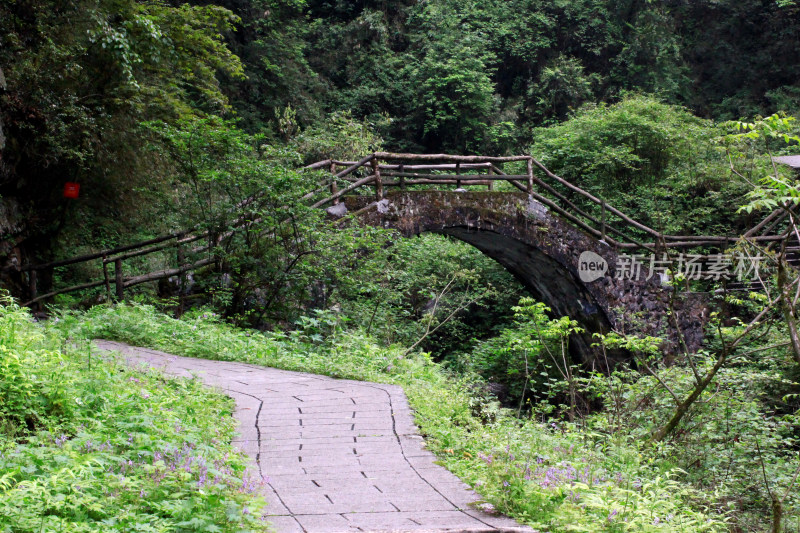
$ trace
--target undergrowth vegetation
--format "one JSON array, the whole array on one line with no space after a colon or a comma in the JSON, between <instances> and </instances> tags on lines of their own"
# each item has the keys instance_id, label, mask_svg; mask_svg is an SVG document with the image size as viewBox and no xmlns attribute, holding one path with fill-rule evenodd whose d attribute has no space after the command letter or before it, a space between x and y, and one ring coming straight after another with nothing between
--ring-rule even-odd
<instances>
[{"instance_id":1,"label":"undergrowth vegetation","mask_svg":"<svg viewBox=\"0 0 800 533\"><path fill-rule=\"evenodd\" d=\"M161 373L128 368L107 355L94 354L85 338L66 339L57 329L36 324L30 315L5 298L0 304L0 530L9 532L182 531L218 531L267 530L260 513L264 502L254 494L262 480L246 468L246 460L230 444L234 431L231 400L193 380L164 378Z\"/></svg>"},{"instance_id":2,"label":"undergrowth vegetation","mask_svg":"<svg viewBox=\"0 0 800 533\"><path fill-rule=\"evenodd\" d=\"M337 320L306 321L304 326L290 333L245 331L226 324L210 311L187 314L180 320L167 317L150 306L136 304L94 308L86 313L63 313L56 327L73 338L109 338L167 351L179 355L244 362L292 370L316 372L344 378L364 379L403 385L416 414L416 420L427 439L427 445L439 455L445 465L467 481L500 510L544 531L726 531L726 513L715 506L707 493L698 491L682 480L686 474L666 460L649 458L631 441L599 432L583 432L576 424L545 422L532 418L520 418L483 397L483 381L474 374L451 375L424 353L406 354L402 345L382 346L360 330L345 330Z\"/></svg>"}]
</instances>

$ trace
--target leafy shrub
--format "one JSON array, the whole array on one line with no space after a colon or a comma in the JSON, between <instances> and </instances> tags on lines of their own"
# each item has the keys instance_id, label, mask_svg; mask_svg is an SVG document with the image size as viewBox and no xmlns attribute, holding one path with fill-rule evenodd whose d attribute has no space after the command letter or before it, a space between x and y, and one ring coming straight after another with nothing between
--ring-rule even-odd
<instances>
[{"instance_id":1,"label":"leafy shrub","mask_svg":"<svg viewBox=\"0 0 800 533\"><path fill-rule=\"evenodd\" d=\"M724 132L713 123L696 117L683 108L662 103L652 97L632 95L613 105L589 104L581 108L566 122L547 128L539 128L534 131L531 153L552 171L580 186L636 219L666 233L679 234L726 234L740 222L732 207L749 187L744 180L731 180L727 157L720 141ZM595 205L586 205L586 209L595 209Z\"/></svg>"},{"instance_id":2,"label":"leafy shrub","mask_svg":"<svg viewBox=\"0 0 800 533\"><path fill-rule=\"evenodd\" d=\"M470 351L475 339L483 339L495 335L511 316L510 307L519 300L520 284L503 267L470 245L442 235L424 233L413 239L395 239L390 246L372 249L369 255L357 263L358 275L341 276L334 297L354 323L388 344L395 342L410 345L422 336L428 322L440 328L425 339L421 346L436 358L454 363L450 356L460 351ZM447 324L439 322L464 304L466 309L456 313ZM449 283L449 290L442 294Z\"/></svg>"},{"instance_id":3,"label":"leafy shrub","mask_svg":"<svg viewBox=\"0 0 800 533\"><path fill-rule=\"evenodd\" d=\"M482 432L479 473L465 471L464 475L478 485L488 500L503 508L508 509L534 527L555 531L617 532L628 531L654 531L675 532L726 531L725 519L700 505L701 494L677 479L684 475L680 470L667 468L665 464L648 462L633 447L582 439L580 434L572 434L577 428L568 424L547 426L530 421L520 426L507 419L490 432Z\"/></svg>"},{"instance_id":4,"label":"leafy shrub","mask_svg":"<svg viewBox=\"0 0 800 533\"><path fill-rule=\"evenodd\" d=\"M738 527L760 531L770 508L769 491L783 491L793 486L792 479L797 468L798 430L800 423L796 406L792 407L785 393L796 386L784 372L792 364L785 350L761 351L757 360L741 360L722 368L671 437L649 453L679 467L685 472L684 479L705 492L715 494L718 501L737 511L730 519ZM673 393L679 398L685 398L696 384L692 363L702 376L716 360L709 352L699 352L691 364L687 361L667 366L651 359L648 376L619 366L611 376L594 375L592 388L602 396L606 409L593 414L585 422L592 431L616 435L631 442L646 441L652 432L671 417L675 407ZM790 490L785 506L786 516L793 520L797 518L799 501L796 490Z\"/></svg>"},{"instance_id":5,"label":"leafy shrub","mask_svg":"<svg viewBox=\"0 0 800 533\"><path fill-rule=\"evenodd\" d=\"M466 366L492 382L497 382L507 387L510 402L514 404L533 398L540 402L551 399L563 390L562 385L569 381L573 368L567 346L569 333L578 330L577 323L565 317L551 320L546 314L551 309L529 298L523 298L513 309L515 316L513 327L503 329L499 335L478 344L473 352L464 358Z\"/></svg>"},{"instance_id":6,"label":"leafy shrub","mask_svg":"<svg viewBox=\"0 0 800 533\"><path fill-rule=\"evenodd\" d=\"M383 141L376 131L378 124L373 124L366 120L356 120L350 112L334 112L329 115L324 124L310 127L301 132L291 142L297 152L304 154L305 160L310 163L326 159L351 160L358 160L368 154L382 149Z\"/></svg>"}]
</instances>

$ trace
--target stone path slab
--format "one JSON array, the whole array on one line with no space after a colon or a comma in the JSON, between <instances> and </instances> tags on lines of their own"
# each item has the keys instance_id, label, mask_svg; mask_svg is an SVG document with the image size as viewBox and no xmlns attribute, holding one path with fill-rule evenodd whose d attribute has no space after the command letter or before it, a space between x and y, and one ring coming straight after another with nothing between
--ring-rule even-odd
<instances>
[{"instance_id":1,"label":"stone path slab","mask_svg":"<svg viewBox=\"0 0 800 533\"><path fill-rule=\"evenodd\" d=\"M181 357L116 342L97 340L98 349L121 352L130 364L146 364L176 376L197 377L232 397L236 403L234 415L240 424L236 445L252 458L262 476L269 478L266 492L269 520L279 533L311 533L373 531L459 532L532 531L509 518L475 510L468 505L480 497L446 469L434 463L435 456L425 448L404 393L399 386L344 380L239 363Z\"/></svg>"}]
</instances>

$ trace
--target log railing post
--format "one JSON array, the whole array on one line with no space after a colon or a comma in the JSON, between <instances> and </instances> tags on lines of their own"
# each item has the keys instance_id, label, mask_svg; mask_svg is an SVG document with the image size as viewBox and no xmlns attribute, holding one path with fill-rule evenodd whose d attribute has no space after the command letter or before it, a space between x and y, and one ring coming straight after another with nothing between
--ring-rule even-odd
<instances>
[{"instance_id":1,"label":"log railing post","mask_svg":"<svg viewBox=\"0 0 800 533\"><path fill-rule=\"evenodd\" d=\"M399 178L399 182L400 190L403 191L406 189L405 176L402 175L404 172L404 164L400 162L398 169L399 174L401 174Z\"/></svg>"},{"instance_id":2,"label":"log railing post","mask_svg":"<svg viewBox=\"0 0 800 533\"><path fill-rule=\"evenodd\" d=\"M332 179L330 187L330 192L332 196L335 196L338 191L338 187L335 176L336 172L336 163L331 161L330 167L330 171L334 176ZM334 205L338 204L340 200L337 196L333 201Z\"/></svg>"},{"instance_id":3,"label":"log railing post","mask_svg":"<svg viewBox=\"0 0 800 533\"><path fill-rule=\"evenodd\" d=\"M38 274L37 270L31 270L29 273L29 284L30 300L36 299L38 290L37 283Z\"/></svg>"},{"instance_id":4,"label":"log railing post","mask_svg":"<svg viewBox=\"0 0 800 533\"><path fill-rule=\"evenodd\" d=\"M533 186L534 182L533 177L533 161L530 157L527 161L527 177L528 175L527 191L530 196L533 192Z\"/></svg>"},{"instance_id":5,"label":"log railing post","mask_svg":"<svg viewBox=\"0 0 800 533\"><path fill-rule=\"evenodd\" d=\"M489 177L488 186L487 184L488 190L488 191L492 191L493 189L493 184L494 182L491 177L493 174L493 170L491 166L488 169L487 174Z\"/></svg>"},{"instance_id":6,"label":"log railing post","mask_svg":"<svg viewBox=\"0 0 800 533\"><path fill-rule=\"evenodd\" d=\"M380 172L379 164L378 160L375 158L371 160L371 165L374 177L375 187L376 200L379 201L383 199L383 187Z\"/></svg>"},{"instance_id":7,"label":"log railing post","mask_svg":"<svg viewBox=\"0 0 800 533\"><path fill-rule=\"evenodd\" d=\"M456 165L455 172L457 176L460 175L460 169L461 163L457 161ZM456 188L459 189L461 188L461 183L462 183L460 179L456 179Z\"/></svg>"},{"instance_id":8,"label":"log railing post","mask_svg":"<svg viewBox=\"0 0 800 533\"><path fill-rule=\"evenodd\" d=\"M179 279L179 302L178 313L180 317L184 312L185 300L186 273L183 269L185 262L185 252L183 246L179 241L177 244L177 265L180 270Z\"/></svg>"},{"instance_id":9,"label":"log railing post","mask_svg":"<svg viewBox=\"0 0 800 533\"><path fill-rule=\"evenodd\" d=\"M104 256L102 260L104 280L104 284L106 292L106 297L109 302L112 299L110 285L110 278L108 269L108 265L107 256Z\"/></svg>"},{"instance_id":10,"label":"log railing post","mask_svg":"<svg viewBox=\"0 0 800 533\"><path fill-rule=\"evenodd\" d=\"M606 205L604 200L601 200L601 240L604 241L606 240Z\"/></svg>"},{"instance_id":11,"label":"log railing post","mask_svg":"<svg viewBox=\"0 0 800 533\"><path fill-rule=\"evenodd\" d=\"M115 281L116 297L119 302L123 301L124 297L124 293L122 263L122 259L115 259Z\"/></svg>"}]
</instances>

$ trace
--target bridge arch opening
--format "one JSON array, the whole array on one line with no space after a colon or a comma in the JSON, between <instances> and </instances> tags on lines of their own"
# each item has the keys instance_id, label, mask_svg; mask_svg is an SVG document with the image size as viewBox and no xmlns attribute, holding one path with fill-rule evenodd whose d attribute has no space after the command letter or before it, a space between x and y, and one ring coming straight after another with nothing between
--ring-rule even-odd
<instances>
[{"instance_id":1,"label":"bridge arch opening","mask_svg":"<svg viewBox=\"0 0 800 533\"><path fill-rule=\"evenodd\" d=\"M472 246L501 265L524 286L533 298L549 307L553 318L567 316L576 321L584 331L571 337L569 344L570 355L575 363L591 363L598 351L591 345L597 341L592 337L594 333L606 333L611 330L611 322L602 308L581 282L560 263L536 247L521 241L490 230L478 229L464 225L457 225L429 231L429 232L449 236Z\"/></svg>"}]
</instances>

